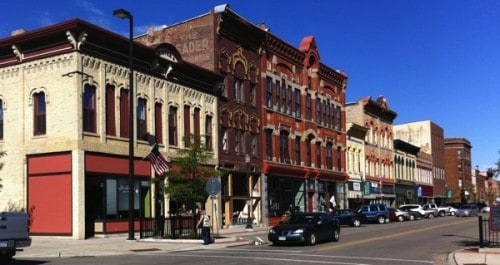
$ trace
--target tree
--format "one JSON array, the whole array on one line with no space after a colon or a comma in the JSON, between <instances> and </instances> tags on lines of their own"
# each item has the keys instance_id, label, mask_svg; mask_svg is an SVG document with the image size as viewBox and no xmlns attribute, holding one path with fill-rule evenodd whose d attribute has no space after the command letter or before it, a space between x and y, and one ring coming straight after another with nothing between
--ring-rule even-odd
<instances>
[{"instance_id":1,"label":"tree","mask_svg":"<svg viewBox=\"0 0 500 265\"><path fill-rule=\"evenodd\" d=\"M172 210L176 211L179 205L183 205L193 208L197 202L204 203L208 197L205 187L206 180L214 176L216 176L217 172L214 167L207 164L212 156L206 149L205 145L201 142L201 136L191 134L187 137L184 137L183 140L189 148L177 150L177 157L172 159L173 168L166 174L167 182L165 189L165 193L170 199L170 205Z\"/></svg>"},{"instance_id":2,"label":"tree","mask_svg":"<svg viewBox=\"0 0 500 265\"><path fill-rule=\"evenodd\" d=\"M500 170L500 157L496 163L495 162L496 168L489 168L488 171L488 175L493 177L495 178L499 176ZM499 153L500 155L500 150Z\"/></svg>"}]
</instances>

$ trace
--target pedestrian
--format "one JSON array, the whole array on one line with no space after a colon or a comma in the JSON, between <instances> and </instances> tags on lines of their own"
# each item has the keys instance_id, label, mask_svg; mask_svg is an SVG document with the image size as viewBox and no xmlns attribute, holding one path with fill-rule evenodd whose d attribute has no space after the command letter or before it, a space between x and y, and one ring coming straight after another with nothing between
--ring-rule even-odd
<instances>
[{"instance_id":1,"label":"pedestrian","mask_svg":"<svg viewBox=\"0 0 500 265\"><path fill-rule=\"evenodd\" d=\"M199 228L201 227L202 231L202 233L203 245L207 245L209 244L211 240L210 235L210 227L211 229L210 220L210 216L207 215L205 211L206 210L202 210L196 227Z\"/></svg>"}]
</instances>

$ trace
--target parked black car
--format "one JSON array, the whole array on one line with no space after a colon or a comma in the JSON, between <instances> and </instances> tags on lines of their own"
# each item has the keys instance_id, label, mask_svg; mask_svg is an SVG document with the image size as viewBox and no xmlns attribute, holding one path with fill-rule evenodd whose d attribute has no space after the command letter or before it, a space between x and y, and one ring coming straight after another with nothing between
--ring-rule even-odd
<instances>
[{"instance_id":1,"label":"parked black car","mask_svg":"<svg viewBox=\"0 0 500 265\"><path fill-rule=\"evenodd\" d=\"M347 225L355 227L359 227L360 225L368 222L367 219L366 215L362 213L357 213L352 210L346 209L337 209L329 214L338 219L341 225Z\"/></svg>"},{"instance_id":2,"label":"parked black car","mask_svg":"<svg viewBox=\"0 0 500 265\"><path fill-rule=\"evenodd\" d=\"M337 219L323 212L319 213L294 213L290 215L278 225L271 228L268 234L268 240L275 245L290 242L302 243L310 245L314 245L318 242L331 240L337 242L340 238L340 224Z\"/></svg>"}]
</instances>

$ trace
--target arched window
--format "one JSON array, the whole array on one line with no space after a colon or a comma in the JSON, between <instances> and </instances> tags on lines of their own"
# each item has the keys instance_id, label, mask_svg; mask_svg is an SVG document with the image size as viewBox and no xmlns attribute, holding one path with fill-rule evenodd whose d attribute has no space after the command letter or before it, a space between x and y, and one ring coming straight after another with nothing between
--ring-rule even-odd
<instances>
[{"instance_id":1,"label":"arched window","mask_svg":"<svg viewBox=\"0 0 500 265\"><path fill-rule=\"evenodd\" d=\"M95 98L96 91L95 87L88 84L86 84L84 88L83 101L83 131L88 132L96 133L96 96Z\"/></svg>"},{"instance_id":2,"label":"arched window","mask_svg":"<svg viewBox=\"0 0 500 265\"><path fill-rule=\"evenodd\" d=\"M33 95L34 103L34 135L42 135L46 134L46 108L45 93L43 92L38 92L40 93L36 93Z\"/></svg>"}]
</instances>

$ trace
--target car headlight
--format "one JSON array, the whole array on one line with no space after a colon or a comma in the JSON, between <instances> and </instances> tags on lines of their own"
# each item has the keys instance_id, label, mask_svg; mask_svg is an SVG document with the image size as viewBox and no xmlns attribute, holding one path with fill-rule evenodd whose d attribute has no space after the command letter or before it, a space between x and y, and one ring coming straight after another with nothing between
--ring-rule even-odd
<instances>
[{"instance_id":1,"label":"car headlight","mask_svg":"<svg viewBox=\"0 0 500 265\"><path fill-rule=\"evenodd\" d=\"M269 232L269 234L275 234L276 233L274 229L270 229Z\"/></svg>"},{"instance_id":2,"label":"car headlight","mask_svg":"<svg viewBox=\"0 0 500 265\"><path fill-rule=\"evenodd\" d=\"M293 232L296 234L303 234L304 233L304 229L298 229Z\"/></svg>"}]
</instances>

